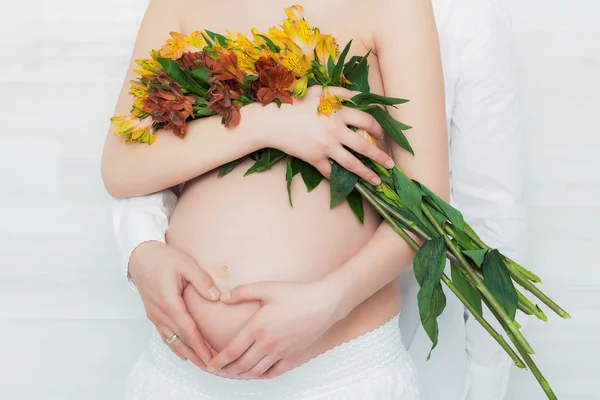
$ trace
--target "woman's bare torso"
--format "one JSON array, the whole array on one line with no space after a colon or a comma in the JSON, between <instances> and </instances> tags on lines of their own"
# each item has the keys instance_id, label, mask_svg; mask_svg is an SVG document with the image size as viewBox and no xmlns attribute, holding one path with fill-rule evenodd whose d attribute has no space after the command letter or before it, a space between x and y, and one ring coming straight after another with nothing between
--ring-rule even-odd
<instances>
[{"instance_id":1,"label":"woman's bare torso","mask_svg":"<svg viewBox=\"0 0 600 400\"><path fill-rule=\"evenodd\" d=\"M278 163L269 171L244 177L243 173L253 164L247 160L225 177L218 178L215 170L188 183L171 218L167 242L185 251L196 259L200 266L212 276L220 290L224 291L244 283L268 280L293 281L309 281L323 276L340 267L370 240L381 220L374 210L365 203L365 222L362 226L345 202L331 211L329 207L329 184L326 180L309 194L299 176L295 178L292 187L293 208L289 205L285 181L285 162ZM249 35L252 26L264 31L286 18L282 8L291 5L278 1L247 1L231 1L231 7L202 7L190 1L182 21L186 33L200 28L218 32L235 31ZM391 283L356 308L344 319L336 324L311 346L298 363L303 362L339 344L369 331L389 320L399 311L401 302L398 284ZM367 18L355 1L303 1L306 18L311 25L335 36L341 46L354 39L350 55L362 55L372 48ZM227 345L259 306L254 302L234 306L205 301L189 285L183 294L187 307L203 335L217 351ZM370 75L371 91L383 93L377 57L370 58Z\"/></svg>"}]
</instances>

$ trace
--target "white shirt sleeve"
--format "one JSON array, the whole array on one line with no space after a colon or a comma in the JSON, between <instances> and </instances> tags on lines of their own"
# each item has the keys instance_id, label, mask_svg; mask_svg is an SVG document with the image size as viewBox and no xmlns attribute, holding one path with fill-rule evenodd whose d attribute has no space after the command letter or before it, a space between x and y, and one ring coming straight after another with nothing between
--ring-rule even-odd
<instances>
[{"instance_id":1,"label":"white shirt sleeve","mask_svg":"<svg viewBox=\"0 0 600 400\"><path fill-rule=\"evenodd\" d=\"M525 256L527 215L523 195L522 137L520 127L519 104L515 78L512 35L509 16L497 5L486 1L487 13L477 34L465 41L456 90L456 98L450 131L450 151L453 201L468 222L488 245L498 249L504 254L522 263ZM471 383L467 400L502 400L507 389L511 360L473 318L466 317L466 345L469 358L469 367ZM491 322L495 319L488 313L484 316ZM500 331L499 325L493 324Z\"/></svg>"},{"instance_id":2,"label":"white shirt sleeve","mask_svg":"<svg viewBox=\"0 0 600 400\"><path fill-rule=\"evenodd\" d=\"M132 253L140 244L149 241L158 241L164 243L170 217L178 199L177 195L171 190L164 190L150 195L123 199L112 199L113 222L117 244L120 255L120 263L124 274L133 290L137 290L128 272L129 260Z\"/></svg>"}]
</instances>

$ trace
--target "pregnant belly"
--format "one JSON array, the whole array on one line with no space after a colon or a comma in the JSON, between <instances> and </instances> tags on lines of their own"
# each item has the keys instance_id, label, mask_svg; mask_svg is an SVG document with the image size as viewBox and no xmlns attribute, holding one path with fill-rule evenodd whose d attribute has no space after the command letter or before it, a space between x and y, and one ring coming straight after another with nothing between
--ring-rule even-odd
<instances>
[{"instance_id":1,"label":"pregnant belly","mask_svg":"<svg viewBox=\"0 0 600 400\"><path fill-rule=\"evenodd\" d=\"M308 281L321 277L338 268L367 242L379 225L380 220L374 210L365 203L365 224L361 225L345 202L334 209L329 209L329 183L325 181L309 194L299 175L292 183L293 208L289 204L285 179L285 163L276 164L271 171L242 177L252 162L246 161L225 177L218 178L214 172L202 176L188 184L172 216L166 241L190 254L206 272L210 274L222 292L244 283L269 280L288 281ZM202 299L189 285L184 294L184 300L203 335L218 352L229 342L258 308L258 303L254 302L237 305L227 305Z\"/></svg>"}]
</instances>

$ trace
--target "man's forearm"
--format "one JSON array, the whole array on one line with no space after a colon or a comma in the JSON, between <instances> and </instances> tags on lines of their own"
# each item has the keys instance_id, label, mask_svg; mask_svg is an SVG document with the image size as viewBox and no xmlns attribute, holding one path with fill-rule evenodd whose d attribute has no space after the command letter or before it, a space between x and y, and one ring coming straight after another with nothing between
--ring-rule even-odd
<instances>
[{"instance_id":1,"label":"man's forearm","mask_svg":"<svg viewBox=\"0 0 600 400\"><path fill-rule=\"evenodd\" d=\"M341 299L338 309L340 318L344 317L358 305L367 299L379 290L397 278L399 274L409 266L415 255L414 251L392 228L387 222L383 222L369 241L361 250L341 267L324 278L330 288L341 295Z\"/></svg>"}]
</instances>

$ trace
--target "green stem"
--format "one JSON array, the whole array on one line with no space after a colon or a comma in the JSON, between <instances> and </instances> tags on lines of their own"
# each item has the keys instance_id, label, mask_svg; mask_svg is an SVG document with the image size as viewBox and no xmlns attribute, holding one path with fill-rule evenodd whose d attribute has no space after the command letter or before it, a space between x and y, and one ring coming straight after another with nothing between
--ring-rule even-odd
<instances>
[{"instance_id":1,"label":"green stem","mask_svg":"<svg viewBox=\"0 0 600 400\"><path fill-rule=\"evenodd\" d=\"M528 315L530 315L534 314L537 318L545 322L549 321L548 320L547 317L539 307L538 307L531 302L521 291L517 290L518 299L519 301L519 306L521 310L521 306L521 305L526 306L530 311L531 309L531 314ZM525 311L522 310L524 313Z\"/></svg>"},{"instance_id":2,"label":"green stem","mask_svg":"<svg viewBox=\"0 0 600 400\"><path fill-rule=\"evenodd\" d=\"M365 186L358 182L355 187L361 194L378 212L382 217L388 221L396 233L397 233L417 252L420 248L420 247L413 238L408 235L406 231L399 226L394 219L390 217L390 216L380 203L376 199L376 198Z\"/></svg>"},{"instance_id":3,"label":"green stem","mask_svg":"<svg viewBox=\"0 0 600 400\"><path fill-rule=\"evenodd\" d=\"M526 269L514 261L507 257L503 256L507 260L506 264L511 271L518 273L522 275L527 279L533 282L537 283L541 283L541 279L535 274L533 272ZM475 244L479 245L482 249L486 249L491 250L491 248L485 243L475 234L469 229L465 229L464 231L467 235Z\"/></svg>"},{"instance_id":4,"label":"green stem","mask_svg":"<svg viewBox=\"0 0 600 400\"><path fill-rule=\"evenodd\" d=\"M448 287L474 316L477 321L482 325L507 353L519 368L526 368L523 362L499 333L479 314L462 294L450 279L444 274L442 278ZM356 188L363 196L378 212L407 243L417 252L420 248L419 244L402 229L394 219L390 215L387 210L377 196L367 189L364 185L357 183Z\"/></svg>"},{"instance_id":5,"label":"green stem","mask_svg":"<svg viewBox=\"0 0 600 400\"><path fill-rule=\"evenodd\" d=\"M483 316L479 314L463 295L446 274L443 274L442 279L448 287L459 299L470 312L473 316L499 344L507 353L511 358L517 367L522 369L527 368L523 362L515 352L508 344L505 340L488 322Z\"/></svg>"},{"instance_id":6,"label":"green stem","mask_svg":"<svg viewBox=\"0 0 600 400\"><path fill-rule=\"evenodd\" d=\"M511 340L536 379L537 380L547 396L551 400L558 400L558 399L551 388L548 381L545 378L533 360L528 352L514 336L510 330L505 326L501 323L502 326L507 334ZM483 300L488 308L497 319L500 320L496 312L484 298Z\"/></svg>"},{"instance_id":7,"label":"green stem","mask_svg":"<svg viewBox=\"0 0 600 400\"><path fill-rule=\"evenodd\" d=\"M557 314L565 319L570 319L571 317L566 311L559 306L536 286L531 282L520 275L515 273L511 270L509 270L511 276L519 285L533 294Z\"/></svg>"},{"instance_id":8,"label":"green stem","mask_svg":"<svg viewBox=\"0 0 600 400\"><path fill-rule=\"evenodd\" d=\"M447 246L455 256L459 262L458 265L462 266L467 274L469 275L479 291L490 303L497 312L501 321L507 326L524 348L533 354L533 350L524 337L489 290L481 279L477 275L473 269L465 259L461 252L457 249L455 245L448 237L425 205L422 205L423 212L434 226L435 228L445 240Z\"/></svg>"}]
</instances>

